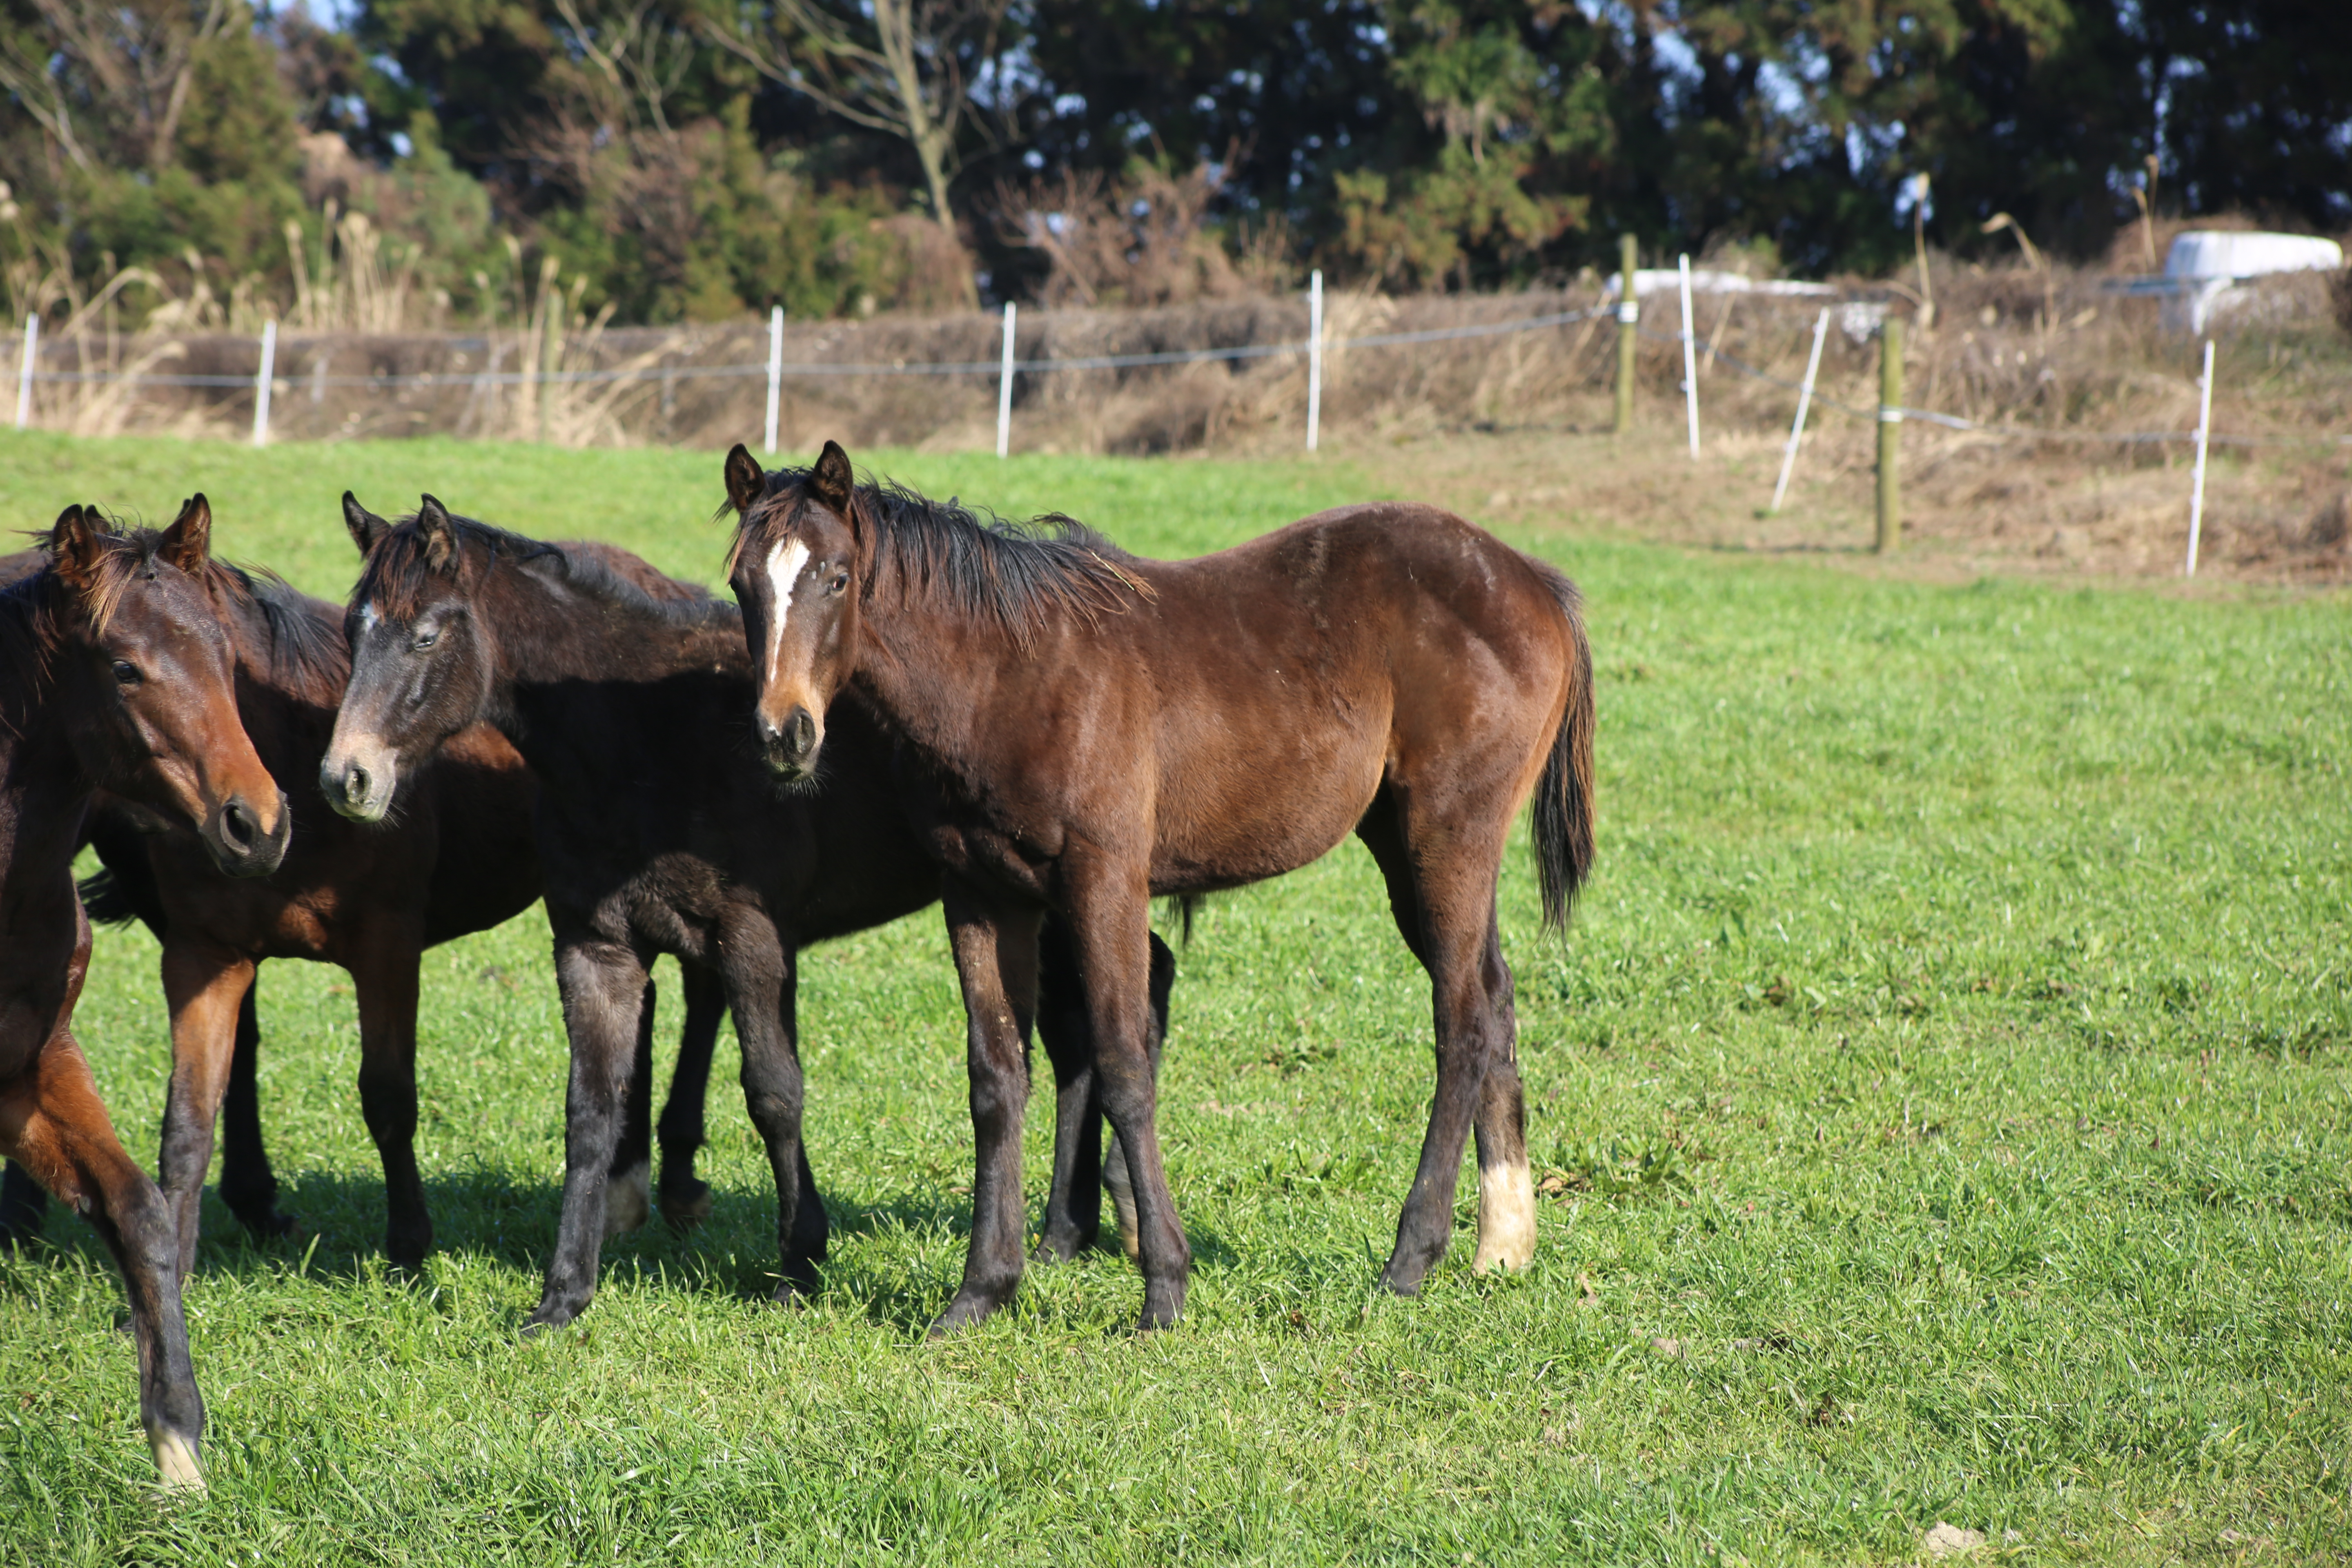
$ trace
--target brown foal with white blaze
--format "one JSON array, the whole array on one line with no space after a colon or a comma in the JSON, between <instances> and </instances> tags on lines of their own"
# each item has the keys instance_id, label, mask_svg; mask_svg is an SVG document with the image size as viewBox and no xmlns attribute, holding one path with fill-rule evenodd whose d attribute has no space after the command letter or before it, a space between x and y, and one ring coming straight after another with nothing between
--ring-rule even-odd
<instances>
[{"instance_id":1,"label":"brown foal with white blaze","mask_svg":"<svg viewBox=\"0 0 2352 1568\"><path fill-rule=\"evenodd\" d=\"M70 871L87 812L100 789L162 821L192 825L220 869L240 877L268 876L285 855L290 821L282 797L241 727L235 698L233 657L200 584L211 567L200 495L166 532L113 531L92 509L68 508L47 538L47 568L0 590L0 1150L97 1228L123 1275L139 1358L142 1420L164 1483L197 1488L205 1409L189 1359L173 1216L161 1192L121 1146L69 1025L92 948Z\"/></svg>"},{"instance_id":2,"label":"brown foal with white blaze","mask_svg":"<svg viewBox=\"0 0 2352 1568\"><path fill-rule=\"evenodd\" d=\"M1463 1147L1475 1128L1480 1162L1478 1269L1526 1264L1536 1238L1510 973L1501 950L1495 896L1509 826L1530 795L1545 917L1560 926L1592 859L1592 671L1576 591L1563 575L1454 516L1423 505L1374 504L1327 511L1220 554L1179 563L1139 560L1066 518L1008 525L886 485L857 483L843 449L829 441L813 468L768 473L739 445L725 463L726 491L738 518L729 564L757 679L756 727L772 768L789 783L821 768L828 707L847 692L893 737L899 800L936 862L965 1003L977 1163L972 1235L962 1284L934 1331L975 1322L1012 1296L1023 1269L1020 1136L1040 917L1049 909L1068 921L1093 1029L1102 1102L1123 1147L1138 1212L1146 1330L1175 1321L1191 1262L1156 1140L1144 963L1150 898L1235 888L1303 867L1356 832L1381 866L1400 933L1431 976L1438 1086L1384 1284L1411 1296L1447 1248Z\"/></svg>"}]
</instances>

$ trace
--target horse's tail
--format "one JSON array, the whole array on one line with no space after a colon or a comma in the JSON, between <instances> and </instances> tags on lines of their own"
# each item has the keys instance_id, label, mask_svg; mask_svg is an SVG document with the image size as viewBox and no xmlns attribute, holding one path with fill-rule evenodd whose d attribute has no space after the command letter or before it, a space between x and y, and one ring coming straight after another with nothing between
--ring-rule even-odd
<instances>
[{"instance_id":1,"label":"horse's tail","mask_svg":"<svg viewBox=\"0 0 2352 1568\"><path fill-rule=\"evenodd\" d=\"M1593 738L1596 721L1591 658L1581 613L1580 595L1572 582L1547 563L1535 562L1564 615L1573 647L1567 703L1537 787L1532 815L1544 922L1549 929L1564 930L1579 890L1589 875L1595 853Z\"/></svg>"},{"instance_id":2,"label":"horse's tail","mask_svg":"<svg viewBox=\"0 0 2352 1568\"><path fill-rule=\"evenodd\" d=\"M102 868L78 884L78 891L88 918L97 925L123 925L136 919L160 937L166 923L161 896L142 837L101 806L84 824L88 840L97 850Z\"/></svg>"}]
</instances>

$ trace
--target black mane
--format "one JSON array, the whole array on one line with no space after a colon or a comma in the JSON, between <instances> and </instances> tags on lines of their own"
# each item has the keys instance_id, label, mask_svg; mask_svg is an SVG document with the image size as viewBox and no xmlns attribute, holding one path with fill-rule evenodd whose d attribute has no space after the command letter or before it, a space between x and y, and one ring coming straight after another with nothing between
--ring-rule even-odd
<instances>
[{"instance_id":1,"label":"black mane","mask_svg":"<svg viewBox=\"0 0 2352 1568\"><path fill-rule=\"evenodd\" d=\"M268 569L223 564L219 569L237 601L253 608L268 640L268 674L272 684L311 700L331 703L338 701L350 676L350 656L339 613L331 605L299 593Z\"/></svg>"},{"instance_id":2,"label":"black mane","mask_svg":"<svg viewBox=\"0 0 2352 1568\"><path fill-rule=\"evenodd\" d=\"M733 604L714 599L706 588L646 569L667 590L658 594L614 568L604 553L627 554L614 547L569 547L541 541L454 513L449 516L462 555L476 547L488 563L504 557L524 570L546 569L562 584L601 602L673 625L699 626L715 615L736 613ZM418 614L434 571L426 560L421 531L413 514L403 518L373 546L353 596L354 603L372 602L389 618L407 620Z\"/></svg>"},{"instance_id":3,"label":"black mane","mask_svg":"<svg viewBox=\"0 0 2352 1568\"><path fill-rule=\"evenodd\" d=\"M869 479L855 488L853 501L865 521L877 563L888 565L905 584L919 592L937 593L963 613L988 617L1024 637L1055 611L1071 613L1089 625L1151 591L1125 566L1139 559L1078 521L1056 512L1018 522L951 499L937 501L890 480ZM745 519L740 539L785 511L800 496L812 469L797 468L769 471L763 495ZM868 572L863 593L870 598L883 572Z\"/></svg>"}]
</instances>

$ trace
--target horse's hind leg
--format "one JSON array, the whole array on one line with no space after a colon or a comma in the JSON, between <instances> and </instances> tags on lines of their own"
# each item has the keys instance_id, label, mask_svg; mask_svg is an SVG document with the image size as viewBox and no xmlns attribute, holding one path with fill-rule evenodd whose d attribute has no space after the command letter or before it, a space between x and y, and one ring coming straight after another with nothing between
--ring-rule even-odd
<instances>
[{"instance_id":1,"label":"horse's hind leg","mask_svg":"<svg viewBox=\"0 0 2352 1568\"><path fill-rule=\"evenodd\" d=\"M1058 918L1048 918L1040 931L1038 998L1035 1029L1055 1074L1056 1101L1053 1173L1033 1261L1046 1264L1066 1261L1095 1245L1099 1230L1103 1165L1099 1105L1090 1031L1087 1025L1085 992L1067 928Z\"/></svg>"},{"instance_id":2,"label":"horse's hind leg","mask_svg":"<svg viewBox=\"0 0 2352 1568\"><path fill-rule=\"evenodd\" d=\"M384 1173L387 1210L386 1255L396 1269L420 1270L432 1244L433 1229L415 1152L417 1099L415 1059L421 942L405 929L372 932L361 945L362 960L351 967L360 1017L362 1049L359 1085L363 1118L377 1147Z\"/></svg>"},{"instance_id":3,"label":"horse's hind leg","mask_svg":"<svg viewBox=\"0 0 2352 1568\"><path fill-rule=\"evenodd\" d=\"M749 1113L766 1147L776 1188L781 1279L773 1300L786 1305L818 1288L815 1265L826 1257L830 1226L807 1160L803 1132L804 1086L796 1041L796 959L785 938L762 921L730 923L726 933L730 964L730 1000L741 1048L741 1080Z\"/></svg>"},{"instance_id":4,"label":"horse's hind leg","mask_svg":"<svg viewBox=\"0 0 2352 1568\"><path fill-rule=\"evenodd\" d=\"M1130 1261L1140 1262L1138 1212L1124 1151L1114 1131L1102 1157L1103 1183L1110 1196L1120 1236L1122 1249ZM1152 1012L1152 1031L1150 1040L1150 1064L1155 1085L1169 1025L1171 999L1175 975L1175 956L1156 932L1150 938L1150 994ZM1095 1097L1094 1115L1102 1117L1099 1090Z\"/></svg>"},{"instance_id":5,"label":"horse's hind leg","mask_svg":"<svg viewBox=\"0 0 2352 1568\"><path fill-rule=\"evenodd\" d=\"M160 1152L160 1185L175 1215L181 1279L192 1271L200 1234L202 1190L213 1152L215 1123L228 1087L242 1004L254 978L254 963L231 950L212 943L184 939L166 941L162 960L163 981L171 1016L173 1068L164 1107Z\"/></svg>"},{"instance_id":6,"label":"horse's hind leg","mask_svg":"<svg viewBox=\"0 0 2352 1568\"><path fill-rule=\"evenodd\" d=\"M257 1094L257 985L249 984L239 1006L227 1084L220 1118L222 1157L219 1193L248 1234L266 1239L294 1235L298 1226L277 1208L278 1184L267 1155L260 1125Z\"/></svg>"},{"instance_id":7,"label":"horse's hind leg","mask_svg":"<svg viewBox=\"0 0 2352 1568\"><path fill-rule=\"evenodd\" d=\"M188 1353L173 1219L162 1192L126 1153L115 1133L78 1045L61 1026L44 1046L30 1072L0 1090L0 1151L23 1163L28 1173L84 1217L100 1233L123 1275L139 1362L142 1419L163 1484L173 1488L200 1489L203 1485L198 1456L205 1416Z\"/></svg>"},{"instance_id":8,"label":"horse's hind leg","mask_svg":"<svg viewBox=\"0 0 2352 1568\"><path fill-rule=\"evenodd\" d=\"M659 1207L667 1223L681 1229L699 1226L711 1213L710 1187L695 1174L695 1162L705 1139L705 1111L708 1086L719 1026L727 1011L723 980L714 970L681 960L685 1017L670 1091L659 1121L657 1134L661 1153Z\"/></svg>"},{"instance_id":9,"label":"horse's hind leg","mask_svg":"<svg viewBox=\"0 0 2352 1568\"><path fill-rule=\"evenodd\" d=\"M623 1120L608 1177L603 1236L607 1239L637 1229L651 1213L651 1130L650 1107L653 1092L653 1036L657 999L656 984L648 976L640 997L629 1091L625 1095Z\"/></svg>"},{"instance_id":10,"label":"horse's hind leg","mask_svg":"<svg viewBox=\"0 0 2352 1568\"><path fill-rule=\"evenodd\" d=\"M28 1246L41 1235L47 1204L47 1194L18 1163L12 1159L0 1171L0 1254Z\"/></svg>"},{"instance_id":11,"label":"horse's hind leg","mask_svg":"<svg viewBox=\"0 0 2352 1568\"><path fill-rule=\"evenodd\" d=\"M1032 1259L1043 1264L1066 1260L1096 1244L1099 1232L1101 1190L1110 1194L1125 1255L1132 1261L1139 1258L1136 1205L1122 1148L1114 1131L1107 1149L1103 1144L1104 1113L1085 991L1066 925L1057 917L1049 917L1041 931L1039 994L1036 1028L1056 1076L1056 1128L1053 1180L1045 1205L1043 1234ZM1155 1079L1167 1027L1174 970L1174 956L1156 932L1150 936L1150 1061Z\"/></svg>"},{"instance_id":12,"label":"horse's hind leg","mask_svg":"<svg viewBox=\"0 0 2352 1568\"><path fill-rule=\"evenodd\" d=\"M1536 1237L1535 1200L1526 1142L1524 1094L1517 1065L1514 982L1501 952L1498 927L1490 914L1483 968L1489 1002L1499 1033L1496 1052L1488 1064L1475 1120L1479 1185L1478 1233L1473 1272L1485 1273L1499 1264L1514 1270L1524 1268L1532 1258Z\"/></svg>"},{"instance_id":13,"label":"horse's hind leg","mask_svg":"<svg viewBox=\"0 0 2352 1568\"><path fill-rule=\"evenodd\" d=\"M1475 823L1423 824L1392 784L1383 789L1357 829L1382 868L1400 932L1431 976L1437 1083L1420 1161L1399 1221L1398 1238L1381 1281L1399 1295L1416 1295L1428 1269L1442 1258L1452 1238L1454 1202L1463 1152L1475 1121L1481 1126L1483 1150L1491 1128L1496 1156L1507 1160L1504 1129L1516 1099L1516 1068L1490 1107L1486 1100L1489 1067L1507 1055L1507 1030L1489 988L1486 960L1492 929L1494 891L1501 848L1500 834Z\"/></svg>"}]
</instances>

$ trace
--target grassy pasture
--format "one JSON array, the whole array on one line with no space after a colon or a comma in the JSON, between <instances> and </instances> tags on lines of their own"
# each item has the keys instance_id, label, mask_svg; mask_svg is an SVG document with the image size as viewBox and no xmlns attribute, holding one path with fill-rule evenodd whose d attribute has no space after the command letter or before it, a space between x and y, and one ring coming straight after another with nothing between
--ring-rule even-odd
<instances>
[{"instance_id":1,"label":"grassy pasture","mask_svg":"<svg viewBox=\"0 0 2352 1568\"><path fill-rule=\"evenodd\" d=\"M803 972L812 1154L836 1229L823 1296L796 1315L763 1306L773 1248L762 1158L726 1072L711 1095L716 1218L691 1238L653 1228L609 1245L601 1297L565 1336L517 1346L557 1206L564 1053L539 915L427 956L419 1138L441 1246L424 1281L386 1277L379 1173L353 1091L356 1023L339 972L287 963L262 972L264 1119L306 1246L249 1247L216 1203L188 1312L211 1416L209 1497L166 1509L148 1498L116 1280L88 1230L53 1215L52 1248L0 1267L0 1562L26 1563L1037 1561L1914 1562L1937 1521L1984 1531L2000 1562L2316 1561L2352 1553L2352 1131L2347 756L2352 750L2352 616L2338 598L2075 591L1990 580L1958 588L1624 542L1570 505L1563 527L1513 533L1584 584L1600 670L1602 860L1569 943L1540 941L1523 842L1504 872L1543 1236L1523 1277L1473 1279L1467 1233L1417 1302L1371 1292L1421 1135L1430 1082L1426 986L1393 935L1369 858L1351 844L1283 882L1213 902L1181 961L1162 1123L1197 1265L1187 1322L1142 1342L1127 1335L1140 1288L1115 1255L1033 1273L1016 1309L952 1343L920 1337L960 1270L970 1158L955 984L932 915L817 950ZM162 520L191 488L212 494L219 549L339 596L353 565L333 504L346 484L389 514L428 487L456 509L548 536L605 536L708 580L720 552L717 457L404 444L269 449L0 435L0 500L26 527L82 499ZM1018 512L1061 507L1155 554L1208 550L1378 485L1346 466L941 457L861 454L908 481ZM166 1063L152 942L105 933L77 1026L132 1147L152 1149ZM1043 1193L1049 1094L1031 1114L1031 1201Z\"/></svg>"}]
</instances>

